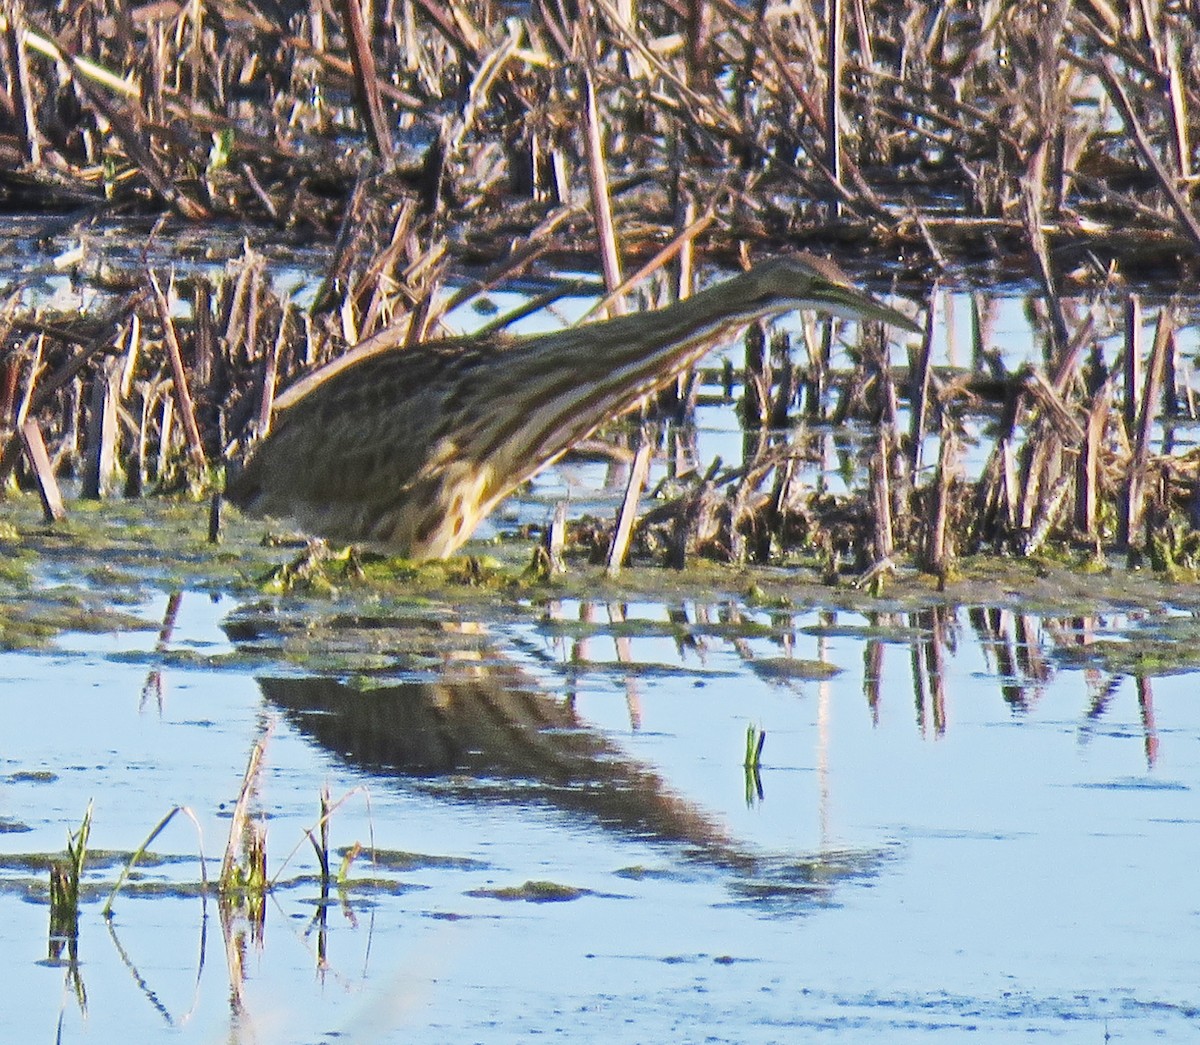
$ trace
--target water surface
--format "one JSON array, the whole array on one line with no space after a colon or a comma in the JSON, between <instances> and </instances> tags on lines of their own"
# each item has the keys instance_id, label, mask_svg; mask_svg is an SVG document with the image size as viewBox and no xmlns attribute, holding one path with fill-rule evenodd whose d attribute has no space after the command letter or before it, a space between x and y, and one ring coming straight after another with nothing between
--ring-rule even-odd
<instances>
[{"instance_id":1,"label":"water surface","mask_svg":"<svg viewBox=\"0 0 1200 1045\"><path fill-rule=\"evenodd\" d=\"M647 1040L773 1042L819 1039L950 1040L974 1030L982 1040L1187 1040L1196 1035L1198 819L1195 806L1200 730L1194 671L1139 679L1109 672L1087 648L1193 625L1190 614L1134 611L1055 619L988 607L889 612L763 611L730 601L614 604L532 598L509 603L493 620L466 619L451 607L292 607L182 590L169 636L159 633L168 595L143 601L147 631L66 636L49 652L4 654L0 694L4 982L0 1024L23 1040L65 1040L404 1041ZM279 876L261 925L200 898L196 830L178 818L152 846L157 855L105 925L99 904L118 874L115 859L89 872L98 889L83 904L77 964L47 961L45 871L30 854L56 853L94 800L93 849L131 851L175 803L195 811L213 874L250 745L268 736L256 805L267 826L269 869ZM343 895L324 904L305 830L316 826L318 792L349 796L331 821L334 846L364 845ZM315 646L376 651L375 670L306 671L294 655L298 620ZM758 782L742 769L748 724L767 732Z\"/></svg>"}]
</instances>

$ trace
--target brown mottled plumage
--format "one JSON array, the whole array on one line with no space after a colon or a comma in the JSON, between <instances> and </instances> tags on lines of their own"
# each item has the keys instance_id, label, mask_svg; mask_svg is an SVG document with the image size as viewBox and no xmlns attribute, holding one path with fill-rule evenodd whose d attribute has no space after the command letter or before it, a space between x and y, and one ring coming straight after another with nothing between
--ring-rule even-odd
<instances>
[{"instance_id":1,"label":"brown mottled plumage","mask_svg":"<svg viewBox=\"0 0 1200 1045\"><path fill-rule=\"evenodd\" d=\"M251 514L293 519L308 532L341 540L379 542L413 558L445 557L461 546L501 499L603 423L665 385L721 341L757 319L808 307L850 318L879 320L915 331L912 321L856 289L832 263L803 254L773 259L665 309L523 338L460 338L374 354L331 371L280 413L276 425L228 487L227 497Z\"/></svg>"}]
</instances>

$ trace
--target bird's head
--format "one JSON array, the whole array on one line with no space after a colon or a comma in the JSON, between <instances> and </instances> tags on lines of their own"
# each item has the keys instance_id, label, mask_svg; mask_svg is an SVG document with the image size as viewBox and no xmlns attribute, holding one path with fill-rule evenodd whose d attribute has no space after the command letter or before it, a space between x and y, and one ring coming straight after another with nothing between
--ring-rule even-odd
<instances>
[{"instance_id":1,"label":"bird's head","mask_svg":"<svg viewBox=\"0 0 1200 1045\"><path fill-rule=\"evenodd\" d=\"M855 286L833 261L802 253L776 257L762 262L749 271L726 284L731 294L745 295L745 300L759 306L763 312L782 312L803 309L813 309L848 319L881 321L911 332L920 333L921 329L904 314L879 302Z\"/></svg>"}]
</instances>

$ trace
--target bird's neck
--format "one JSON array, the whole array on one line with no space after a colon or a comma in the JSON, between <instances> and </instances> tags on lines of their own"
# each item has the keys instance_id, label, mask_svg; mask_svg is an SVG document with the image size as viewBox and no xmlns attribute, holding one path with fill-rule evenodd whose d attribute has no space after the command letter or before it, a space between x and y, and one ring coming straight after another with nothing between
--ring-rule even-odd
<instances>
[{"instance_id":1,"label":"bird's neck","mask_svg":"<svg viewBox=\"0 0 1200 1045\"><path fill-rule=\"evenodd\" d=\"M529 339L513 348L508 366L489 372L486 386L477 391L493 403L519 399L530 404L530 409L509 419L502 432L479 433L492 451L504 447L514 458L512 464L522 480L609 418L624 412L646 396L662 388L711 349L755 319L781 309L754 307L748 295L745 300L706 291L661 310L630 315Z\"/></svg>"},{"instance_id":2,"label":"bird's neck","mask_svg":"<svg viewBox=\"0 0 1200 1045\"><path fill-rule=\"evenodd\" d=\"M603 326L605 333L604 356L609 364L629 363L637 372L652 373L663 368L678 370L693 364L710 349L733 337L751 322L785 311L783 307L753 300L748 284L742 297L736 292L745 280L740 275L715 287L711 287L660 310L618 317Z\"/></svg>"}]
</instances>

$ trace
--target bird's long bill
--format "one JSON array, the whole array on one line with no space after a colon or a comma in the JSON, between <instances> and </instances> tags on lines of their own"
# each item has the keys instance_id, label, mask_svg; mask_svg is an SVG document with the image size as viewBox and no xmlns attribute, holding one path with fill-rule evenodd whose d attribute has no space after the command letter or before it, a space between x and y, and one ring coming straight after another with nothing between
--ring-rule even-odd
<instances>
[{"instance_id":1,"label":"bird's long bill","mask_svg":"<svg viewBox=\"0 0 1200 1045\"><path fill-rule=\"evenodd\" d=\"M818 292L798 303L797 308L810 307L844 319L867 321L880 321L892 326L914 333L922 333L922 328L901 312L882 303L854 287L837 284L825 284Z\"/></svg>"}]
</instances>

